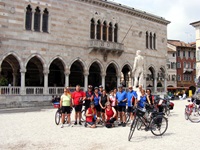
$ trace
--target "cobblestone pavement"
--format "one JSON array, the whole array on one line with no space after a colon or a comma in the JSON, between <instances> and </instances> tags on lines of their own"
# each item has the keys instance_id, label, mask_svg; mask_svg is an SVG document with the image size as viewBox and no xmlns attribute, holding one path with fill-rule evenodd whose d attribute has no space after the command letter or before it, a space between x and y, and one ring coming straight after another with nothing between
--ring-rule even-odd
<instances>
[{"instance_id":1,"label":"cobblestone pavement","mask_svg":"<svg viewBox=\"0 0 200 150\"><path fill-rule=\"evenodd\" d=\"M175 104L174 110L171 111L171 116L168 117L169 122L169 126L167 131L162 137L158 137L154 136L151 132L139 131L136 130L130 142L128 140L129 127L117 127L110 129L103 127L99 127L95 129L86 128L80 125L68 127L61 128L55 124L54 119L54 115L57 109L49 108L48 109L42 108L10 109L0 110L0 125L1 129L0 136L0 150L8 149L12 150L33 150L37 149L46 150L53 149L61 150L59 149L76 150L93 150L104 149L127 150L131 149L144 150L189 150L200 149L200 144L199 140L200 134L199 126L200 128L200 123L192 123L184 119L184 107L188 102L185 100L177 100L172 102L176 103ZM74 116L72 113L72 121L74 120Z\"/></svg>"}]
</instances>

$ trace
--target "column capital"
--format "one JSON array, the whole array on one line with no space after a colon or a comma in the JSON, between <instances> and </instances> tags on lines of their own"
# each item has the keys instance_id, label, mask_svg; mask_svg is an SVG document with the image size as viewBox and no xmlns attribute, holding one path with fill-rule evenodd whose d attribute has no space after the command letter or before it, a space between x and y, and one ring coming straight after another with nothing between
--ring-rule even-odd
<instances>
[{"instance_id":1,"label":"column capital","mask_svg":"<svg viewBox=\"0 0 200 150\"><path fill-rule=\"evenodd\" d=\"M26 69L20 69L21 74L22 73L26 73Z\"/></svg>"},{"instance_id":2,"label":"column capital","mask_svg":"<svg viewBox=\"0 0 200 150\"><path fill-rule=\"evenodd\" d=\"M43 70L43 74L46 75L50 74L49 73L49 68L48 70L47 68Z\"/></svg>"},{"instance_id":3,"label":"column capital","mask_svg":"<svg viewBox=\"0 0 200 150\"><path fill-rule=\"evenodd\" d=\"M107 75L105 73L101 73L101 76L104 77Z\"/></svg>"}]
</instances>

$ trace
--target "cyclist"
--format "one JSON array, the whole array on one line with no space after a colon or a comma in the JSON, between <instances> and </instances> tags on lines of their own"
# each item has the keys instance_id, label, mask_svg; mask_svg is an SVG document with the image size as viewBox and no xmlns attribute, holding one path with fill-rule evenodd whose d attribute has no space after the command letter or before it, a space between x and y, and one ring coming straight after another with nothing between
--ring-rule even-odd
<instances>
[{"instance_id":1,"label":"cyclist","mask_svg":"<svg viewBox=\"0 0 200 150\"><path fill-rule=\"evenodd\" d=\"M148 100L149 105L154 105L154 98L152 94L151 93L151 89L147 89L146 92L147 102Z\"/></svg>"},{"instance_id":2,"label":"cyclist","mask_svg":"<svg viewBox=\"0 0 200 150\"><path fill-rule=\"evenodd\" d=\"M129 86L129 92L127 92L127 96L128 110L129 115L130 113L130 118L131 122L132 122L134 118L133 113L133 107L136 106L137 96L137 95L136 91L134 91L132 86Z\"/></svg>"},{"instance_id":3,"label":"cyclist","mask_svg":"<svg viewBox=\"0 0 200 150\"><path fill-rule=\"evenodd\" d=\"M106 101L107 103L109 99L108 98L107 93L106 95L106 91L107 90L103 89L101 97L100 96L99 104L101 108L101 114L103 123L105 123L105 110L106 106L105 108Z\"/></svg>"},{"instance_id":4,"label":"cyclist","mask_svg":"<svg viewBox=\"0 0 200 150\"><path fill-rule=\"evenodd\" d=\"M116 98L118 102L118 113L119 111L120 119L121 123L117 125L124 127L126 126L126 114L125 116L126 107L127 95L125 90L123 90L123 86L121 85L119 86L118 87L119 90L116 94Z\"/></svg>"},{"instance_id":5,"label":"cyclist","mask_svg":"<svg viewBox=\"0 0 200 150\"><path fill-rule=\"evenodd\" d=\"M61 95L60 105L62 112L62 116L61 123L62 121L61 128L65 127L64 126L65 116L65 113L67 113L67 122L69 127L71 123L71 118L70 118L72 103L71 98L71 94L69 88L70 87L66 87L65 89L64 87L64 92L62 96Z\"/></svg>"},{"instance_id":6,"label":"cyclist","mask_svg":"<svg viewBox=\"0 0 200 150\"><path fill-rule=\"evenodd\" d=\"M101 85L99 85L99 93L102 94L103 92L103 86Z\"/></svg>"},{"instance_id":7,"label":"cyclist","mask_svg":"<svg viewBox=\"0 0 200 150\"><path fill-rule=\"evenodd\" d=\"M94 91L93 97L95 106L97 113L97 117L100 117L101 108L99 104L99 101L101 96L98 90L98 87L96 87L95 86Z\"/></svg>"},{"instance_id":8,"label":"cyclist","mask_svg":"<svg viewBox=\"0 0 200 150\"><path fill-rule=\"evenodd\" d=\"M96 121L98 121L96 114L96 109L93 101L92 103L91 101L90 106L87 110L86 113L86 121L85 126L86 128L89 124L90 128L96 128Z\"/></svg>"},{"instance_id":9,"label":"cyclist","mask_svg":"<svg viewBox=\"0 0 200 150\"><path fill-rule=\"evenodd\" d=\"M90 104L93 100L93 94L92 87L93 89L92 85L88 85L88 91L86 91L85 95L86 93L85 106L85 112L90 106Z\"/></svg>"},{"instance_id":10,"label":"cyclist","mask_svg":"<svg viewBox=\"0 0 200 150\"><path fill-rule=\"evenodd\" d=\"M105 113L106 125L107 128L110 128L114 126L114 121L116 121L116 109L115 111L114 107L111 107L111 103L109 102L107 102L106 105Z\"/></svg>"},{"instance_id":11,"label":"cyclist","mask_svg":"<svg viewBox=\"0 0 200 150\"><path fill-rule=\"evenodd\" d=\"M143 88L141 91L141 95L142 96L138 97L138 105L136 105L140 108L144 108L145 106L146 101L147 103L147 99L145 94L145 90Z\"/></svg>"},{"instance_id":12,"label":"cyclist","mask_svg":"<svg viewBox=\"0 0 200 150\"><path fill-rule=\"evenodd\" d=\"M81 121L81 117L82 103L84 99L85 101L86 96L85 98L85 94L82 90L81 92L80 85L76 85L76 89L72 94L72 101L73 105L75 108L75 121L74 125L77 125L77 119L79 119L79 125L82 125Z\"/></svg>"}]
</instances>

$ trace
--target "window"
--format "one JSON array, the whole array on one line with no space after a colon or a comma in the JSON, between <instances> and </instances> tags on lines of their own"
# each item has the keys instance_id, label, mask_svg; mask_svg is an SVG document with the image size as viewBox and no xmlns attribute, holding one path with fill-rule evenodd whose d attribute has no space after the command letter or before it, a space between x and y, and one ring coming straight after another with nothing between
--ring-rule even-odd
<instances>
[{"instance_id":1,"label":"window","mask_svg":"<svg viewBox=\"0 0 200 150\"><path fill-rule=\"evenodd\" d=\"M183 64L184 68L188 67L187 66L187 63L185 61Z\"/></svg>"},{"instance_id":2,"label":"window","mask_svg":"<svg viewBox=\"0 0 200 150\"><path fill-rule=\"evenodd\" d=\"M146 32L146 48L148 48L148 32Z\"/></svg>"},{"instance_id":3,"label":"window","mask_svg":"<svg viewBox=\"0 0 200 150\"><path fill-rule=\"evenodd\" d=\"M180 50L177 51L177 56L180 57Z\"/></svg>"},{"instance_id":4,"label":"window","mask_svg":"<svg viewBox=\"0 0 200 150\"><path fill-rule=\"evenodd\" d=\"M115 24L114 33L114 42L118 42L118 24Z\"/></svg>"},{"instance_id":5,"label":"window","mask_svg":"<svg viewBox=\"0 0 200 150\"><path fill-rule=\"evenodd\" d=\"M177 62L177 68L181 68L181 63L179 62Z\"/></svg>"},{"instance_id":6,"label":"window","mask_svg":"<svg viewBox=\"0 0 200 150\"><path fill-rule=\"evenodd\" d=\"M193 64L193 69L196 69L196 63Z\"/></svg>"},{"instance_id":7,"label":"window","mask_svg":"<svg viewBox=\"0 0 200 150\"><path fill-rule=\"evenodd\" d=\"M172 56L175 57L176 53L173 53Z\"/></svg>"},{"instance_id":8,"label":"window","mask_svg":"<svg viewBox=\"0 0 200 150\"><path fill-rule=\"evenodd\" d=\"M39 7L38 6L35 10L34 17L34 30L36 31L40 31L40 20L41 16Z\"/></svg>"},{"instance_id":9,"label":"window","mask_svg":"<svg viewBox=\"0 0 200 150\"><path fill-rule=\"evenodd\" d=\"M48 23L49 13L47 9L46 7L43 13L43 16L42 29L43 32L48 32Z\"/></svg>"},{"instance_id":10,"label":"window","mask_svg":"<svg viewBox=\"0 0 200 150\"><path fill-rule=\"evenodd\" d=\"M167 64L167 69L170 69L170 64Z\"/></svg>"},{"instance_id":11,"label":"window","mask_svg":"<svg viewBox=\"0 0 200 150\"><path fill-rule=\"evenodd\" d=\"M181 79L180 75L177 75L177 81L181 81Z\"/></svg>"},{"instance_id":12,"label":"window","mask_svg":"<svg viewBox=\"0 0 200 150\"><path fill-rule=\"evenodd\" d=\"M152 33L150 33L150 49L152 49Z\"/></svg>"},{"instance_id":13,"label":"window","mask_svg":"<svg viewBox=\"0 0 200 150\"><path fill-rule=\"evenodd\" d=\"M175 81L176 79L176 75L172 75L172 81Z\"/></svg>"},{"instance_id":14,"label":"window","mask_svg":"<svg viewBox=\"0 0 200 150\"><path fill-rule=\"evenodd\" d=\"M171 62L171 69L176 69L176 63L175 62Z\"/></svg>"},{"instance_id":15,"label":"window","mask_svg":"<svg viewBox=\"0 0 200 150\"><path fill-rule=\"evenodd\" d=\"M107 24L104 20L103 27L103 40L106 41L107 41Z\"/></svg>"},{"instance_id":16,"label":"window","mask_svg":"<svg viewBox=\"0 0 200 150\"><path fill-rule=\"evenodd\" d=\"M101 23L99 19L97 22L97 39L100 40L101 40Z\"/></svg>"},{"instance_id":17,"label":"window","mask_svg":"<svg viewBox=\"0 0 200 150\"><path fill-rule=\"evenodd\" d=\"M30 5L28 5L26 9L26 15L25 28L27 30L31 30L32 26L32 9Z\"/></svg>"},{"instance_id":18,"label":"window","mask_svg":"<svg viewBox=\"0 0 200 150\"><path fill-rule=\"evenodd\" d=\"M190 58L191 57L190 52L189 50L188 52L188 57Z\"/></svg>"},{"instance_id":19,"label":"window","mask_svg":"<svg viewBox=\"0 0 200 150\"><path fill-rule=\"evenodd\" d=\"M112 42L112 35L113 31L111 30L113 30L112 25L112 23L110 23L109 26L109 41Z\"/></svg>"},{"instance_id":20,"label":"window","mask_svg":"<svg viewBox=\"0 0 200 150\"><path fill-rule=\"evenodd\" d=\"M187 65L189 66L187 66L190 70L191 66L191 63L189 61Z\"/></svg>"},{"instance_id":21,"label":"window","mask_svg":"<svg viewBox=\"0 0 200 150\"><path fill-rule=\"evenodd\" d=\"M185 57L185 51L183 51L183 57Z\"/></svg>"},{"instance_id":22,"label":"window","mask_svg":"<svg viewBox=\"0 0 200 150\"><path fill-rule=\"evenodd\" d=\"M194 52L194 59L196 56L196 52Z\"/></svg>"},{"instance_id":23,"label":"window","mask_svg":"<svg viewBox=\"0 0 200 150\"><path fill-rule=\"evenodd\" d=\"M94 19L91 19L90 30L90 37L91 39L95 39L95 23Z\"/></svg>"},{"instance_id":24,"label":"window","mask_svg":"<svg viewBox=\"0 0 200 150\"><path fill-rule=\"evenodd\" d=\"M183 80L186 81L187 81L187 75L183 75Z\"/></svg>"},{"instance_id":25,"label":"window","mask_svg":"<svg viewBox=\"0 0 200 150\"><path fill-rule=\"evenodd\" d=\"M153 49L156 49L156 34L154 32L153 41Z\"/></svg>"},{"instance_id":26,"label":"window","mask_svg":"<svg viewBox=\"0 0 200 150\"><path fill-rule=\"evenodd\" d=\"M170 81L170 75L168 75L168 81Z\"/></svg>"}]
</instances>

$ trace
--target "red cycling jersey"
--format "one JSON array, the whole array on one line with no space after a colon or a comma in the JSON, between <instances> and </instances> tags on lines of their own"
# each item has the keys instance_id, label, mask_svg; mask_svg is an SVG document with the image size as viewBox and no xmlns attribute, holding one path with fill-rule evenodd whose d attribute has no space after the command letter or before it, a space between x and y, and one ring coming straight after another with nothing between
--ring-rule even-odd
<instances>
[{"instance_id":1,"label":"red cycling jersey","mask_svg":"<svg viewBox=\"0 0 200 150\"><path fill-rule=\"evenodd\" d=\"M106 107L105 112L107 116L107 121L109 121L112 116L113 118L114 113L112 109L113 108L107 109Z\"/></svg>"},{"instance_id":2,"label":"red cycling jersey","mask_svg":"<svg viewBox=\"0 0 200 150\"><path fill-rule=\"evenodd\" d=\"M79 101L81 97L83 99L84 96L85 98L85 93L82 91L75 91L72 93L72 97L73 99L74 105L78 105L83 104Z\"/></svg>"},{"instance_id":3,"label":"red cycling jersey","mask_svg":"<svg viewBox=\"0 0 200 150\"><path fill-rule=\"evenodd\" d=\"M91 109L93 108L89 108L87 109L88 113L89 114L91 114L89 115L93 114L93 116L86 116L86 122L93 122L94 121L93 118L95 114L96 116L96 109L95 108Z\"/></svg>"}]
</instances>

